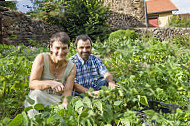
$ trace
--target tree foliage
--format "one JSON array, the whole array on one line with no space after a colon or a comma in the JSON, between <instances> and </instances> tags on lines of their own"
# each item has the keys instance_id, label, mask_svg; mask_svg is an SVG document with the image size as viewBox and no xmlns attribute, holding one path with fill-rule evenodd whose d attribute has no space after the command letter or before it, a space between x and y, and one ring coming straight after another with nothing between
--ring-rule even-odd
<instances>
[{"instance_id":1,"label":"tree foliage","mask_svg":"<svg viewBox=\"0 0 190 126\"><path fill-rule=\"evenodd\" d=\"M46 0L46 2L37 5L39 6L37 10L38 13L32 13L32 17L38 18L53 24L56 24L65 28L67 33L69 34L72 39L73 39L78 35L82 34L86 34L88 35L94 40L98 37L102 40L105 38L109 28L109 26L106 22L107 19L110 15L110 9L103 6L103 1L99 0L63 0L59 1L55 0Z\"/></svg>"},{"instance_id":2,"label":"tree foliage","mask_svg":"<svg viewBox=\"0 0 190 126\"><path fill-rule=\"evenodd\" d=\"M14 1L0 1L0 6L7 7L13 10L16 10L17 9L16 4L18 2Z\"/></svg>"},{"instance_id":3,"label":"tree foliage","mask_svg":"<svg viewBox=\"0 0 190 126\"><path fill-rule=\"evenodd\" d=\"M181 18L178 14L177 16L173 16L171 17L169 22L169 26L180 27L190 27L190 18L184 18L182 15Z\"/></svg>"}]
</instances>

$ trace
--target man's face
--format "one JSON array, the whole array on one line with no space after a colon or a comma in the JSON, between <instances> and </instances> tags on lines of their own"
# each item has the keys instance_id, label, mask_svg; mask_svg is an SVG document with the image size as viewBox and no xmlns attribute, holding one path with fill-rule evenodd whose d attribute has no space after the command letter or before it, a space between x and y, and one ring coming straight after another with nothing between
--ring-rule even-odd
<instances>
[{"instance_id":1,"label":"man's face","mask_svg":"<svg viewBox=\"0 0 190 126\"><path fill-rule=\"evenodd\" d=\"M88 60L90 53L91 55L91 51L92 49L91 44L89 40L84 41L80 39L77 44L77 45L76 49L81 58L85 61Z\"/></svg>"}]
</instances>

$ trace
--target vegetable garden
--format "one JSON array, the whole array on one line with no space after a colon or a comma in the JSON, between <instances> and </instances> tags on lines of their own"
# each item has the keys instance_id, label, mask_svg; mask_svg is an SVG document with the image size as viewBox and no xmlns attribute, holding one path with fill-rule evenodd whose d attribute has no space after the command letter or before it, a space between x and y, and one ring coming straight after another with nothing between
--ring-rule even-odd
<instances>
[{"instance_id":1,"label":"vegetable garden","mask_svg":"<svg viewBox=\"0 0 190 126\"><path fill-rule=\"evenodd\" d=\"M189 82L190 76L189 67L190 63L189 58L190 50L187 45L182 43L190 43L190 39L181 36L181 44L179 38L168 41L161 42L152 37L139 37L134 31L128 30L120 30L110 34L110 37L102 43L97 40L93 45L93 54L99 55L109 70L114 76L116 83L119 87L113 90L111 90L104 86L99 94L99 98L88 97L86 93L83 99L79 97L69 97L70 104L68 106L67 110L63 109L61 103L54 105L45 107L40 104L35 105L35 109L44 111L30 120L26 113L30 108L24 108L24 100L27 99L30 103L34 103L32 99L26 97L29 91L28 82L29 84L29 77L33 60L38 53L48 51L48 46L40 47L27 47L23 45L15 46L0 45L0 116L0 126L9 125L50 125L54 126L58 125L69 126L101 126L136 125L170 125L174 126L181 125L190 125L190 111L189 107L190 89ZM180 108L175 108L175 111L167 106L163 106L169 108L168 114L160 110L153 110L149 109L141 111L143 108L150 107L150 101L156 101L171 104L180 105ZM76 53L76 52L72 43L69 51L68 58ZM140 112L145 116L140 116L139 112Z\"/></svg>"}]
</instances>

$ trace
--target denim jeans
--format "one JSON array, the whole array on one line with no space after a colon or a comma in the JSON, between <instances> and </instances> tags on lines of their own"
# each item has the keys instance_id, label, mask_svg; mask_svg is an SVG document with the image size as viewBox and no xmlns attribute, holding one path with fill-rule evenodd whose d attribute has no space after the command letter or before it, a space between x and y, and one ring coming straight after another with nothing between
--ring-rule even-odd
<instances>
[{"instance_id":1,"label":"denim jeans","mask_svg":"<svg viewBox=\"0 0 190 126\"><path fill-rule=\"evenodd\" d=\"M101 87L104 86L108 86L108 85L107 81L103 78L99 78L97 82L97 86L95 87L91 87L95 90L101 90Z\"/></svg>"}]
</instances>

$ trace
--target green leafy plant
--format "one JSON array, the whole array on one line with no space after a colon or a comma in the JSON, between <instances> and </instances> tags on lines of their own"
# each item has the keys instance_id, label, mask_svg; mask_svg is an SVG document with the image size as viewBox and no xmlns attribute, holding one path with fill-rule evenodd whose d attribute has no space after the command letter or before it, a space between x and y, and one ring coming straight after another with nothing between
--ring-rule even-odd
<instances>
[{"instance_id":1,"label":"green leafy plant","mask_svg":"<svg viewBox=\"0 0 190 126\"><path fill-rule=\"evenodd\" d=\"M138 34L134 32L136 31L132 30L126 29L128 30L120 30L113 32L110 34L108 39L110 40L108 41L118 41L118 42L123 40L124 39L133 39L134 40L138 38Z\"/></svg>"},{"instance_id":2,"label":"green leafy plant","mask_svg":"<svg viewBox=\"0 0 190 126\"><path fill-rule=\"evenodd\" d=\"M172 16L169 20L169 26L178 27L190 27L190 18L185 18L182 16L176 15L178 16Z\"/></svg>"},{"instance_id":3,"label":"green leafy plant","mask_svg":"<svg viewBox=\"0 0 190 126\"><path fill-rule=\"evenodd\" d=\"M69 97L70 104L68 105L67 110L63 108L61 103L44 107L42 104L38 104L33 107L25 108L24 111L22 105L25 98L22 98L27 94L29 90L27 86L29 73L32 62L37 53L48 50L45 47L32 49L28 47L21 46L17 47L12 46L0 45L1 58L0 63L1 66L0 71L0 81L4 85L0 85L1 109L1 115L3 115L0 122L0 125L11 125L16 123L20 125L70 125L74 126L83 125L107 126L124 125L154 125L158 126L163 125L190 125L190 114L189 103L190 95L189 90L190 88L189 83L190 73L188 68L189 66L189 47L185 44L176 44L176 40L166 41L161 42L153 38L140 38L130 39L126 38L122 38L117 42L108 40L103 43L100 40L93 44L93 53L100 56L108 69L114 76L117 86L113 91L108 87L102 87L102 89L98 95L98 99L88 97L88 94L83 94L85 98L75 97ZM173 110L169 113L166 113L160 110L145 110L149 105L149 101L154 101L163 102L171 104L176 104L181 106L180 108ZM26 112L32 108L43 111L30 120L26 113ZM70 51L67 57L68 58L77 52L71 42ZM18 103L22 107L18 108ZM26 50L29 51L27 56ZM179 37L179 41L183 41ZM30 100L32 105L33 100Z\"/></svg>"},{"instance_id":4,"label":"green leafy plant","mask_svg":"<svg viewBox=\"0 0 190 126\"><path fill-rule=\"evenodd\" d=\"M39 4L39 8L38 9L39 13L30 13L33 17L41 19L50 23L56 24L65 28L66 31L74 41L75 37L81 34L86 34L88 35L95 41L98 36L101 40L102 40L106 38L109 32L109 27L110 27L106 22L106 21L110 15L110 13L109 8L107 8L103 6L103 2L100 0L95 0L91 1L87 0L77 0L79 1L73 0L69 0L71 1L65 0L60 1L52 0L46 0L46 2Z\"/></svg>"},{"instance_id":5,"label":"green leafy plant","mask_svg":"<svg viewBox=\"0 0 190 126\"><path fill-rule=\"evenodd\" d=\"M16 4L18 2L14 1L1 1L0 4L0 6L7 7L13 10L16 10L17 9Z\"/></svg>"}]
</instances>

